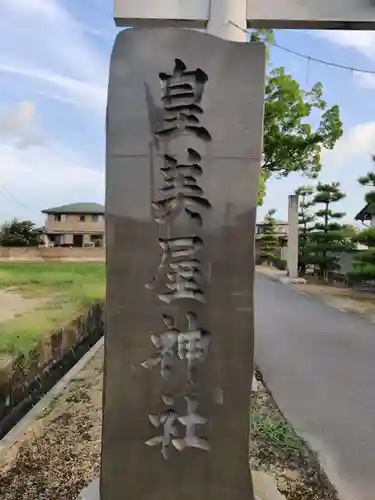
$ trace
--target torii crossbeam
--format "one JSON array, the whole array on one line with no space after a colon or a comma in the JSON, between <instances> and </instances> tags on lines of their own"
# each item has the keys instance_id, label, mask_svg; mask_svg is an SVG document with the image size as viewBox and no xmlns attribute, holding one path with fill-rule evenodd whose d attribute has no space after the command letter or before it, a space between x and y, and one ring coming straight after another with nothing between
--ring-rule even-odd
<instances>
[{"instance_id":1,"label":"torii crossbeam","mask_svg":"<svg viewBox=\"0 0 375 500\"><path fill-rule=\"evenodd\" d=\"M230 11L230 17L236 11L238 16L246 20L247 28L315 29L358 30L375 29L375 0L231 0ZM115 21L118 26L172 26L205 29L214 12L226 10L228 2L221 0L115 0ZM241 27L245 27L241 21Z\"/></svg>"}]
</instances>

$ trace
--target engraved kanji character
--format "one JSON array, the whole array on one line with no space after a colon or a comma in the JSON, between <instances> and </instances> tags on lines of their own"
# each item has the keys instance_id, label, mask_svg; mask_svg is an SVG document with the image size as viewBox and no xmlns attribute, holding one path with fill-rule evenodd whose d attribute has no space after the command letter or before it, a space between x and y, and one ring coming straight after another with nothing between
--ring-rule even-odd
<instances>
[{"instance_id":1,"label":"engraved kanji character","mask_svg":"<svg viewBox=\"0 0 375 500\"><path fill-rule=\"evenodd\" d=\"M195 383L194 377L197 363L205 361L207 357L211 340L211 334L199 326L197 315L193 312L189 311L185 313L188 323L188 329L181 331L176 328L176 322L174 318L164 315L163 320L169 330L160 334L151 335L152 342L158 351L156 355L140 365L147 369L151 369L160 364L160 373L163 378L168 380L170 376L174 362L179 358L187 361L188 375L188 379L190 383Z\"/></svg>"},{"instance_id":2,"label":"engraved kanji character","mask_svg":"<svg viewBox=\"0 0 375 500\"><path fill-rule=\"evenodd\" d=\"M169 408L164 413L160 414L150 414L149 419L152 425L156 428L162 427L163 434L154 437L148 440L145 444L151 447L161 445L161 454L166 461L169 457L169 448L172 441L172 436L178 436L178 431L175 425L177 422L178 414L173 409ZM172 397L170 403L173 405L174 401Z\"/></svg>"},{"instance_id":3,"label":"engraved kanji character","mask_svg":"<svg viewBox=\"0 0 375 500\"><path fill-rule=\"evenodd\" d=\"M169 304L178 300L189 299L204 303L206 302L205 295L202 290L200 281L202 280L201 267L201 262L195 259L186 260L170 264L172 272L167 274L168 279L172 282L165 285L171 290L167 292L158 294L160 300Z\"/></svg>"},{"instance_id":4,"label":"engraved kanji character","mask_svg":"<svg viewBox=\"0 0 375 500\"><path fill-rule=\"evenodd\" d=\"M186 427L184 438L173 438L172 441L173 446L179 451L181 451L189 447L198 448L206 451L210 451L211 447L207 439L198 437L196 434L196 426L206 424L207 420L206 418L197 413L198 402L190 396L186 396L185 399L187 403L187 414L176 419Z\"/></svg>"},{"instance_id":5,"label":"engraved kanji character","mask_svg":"<svg viewBox=\"0 0 375 500\"><path fill-rule=\"evenodd\" d=\"M179 164L175 156L167 155L164 156L165 162L164 166L161 169L163 175L167 178L171 177L175 177L177 173L182 173L187 176L191 175L195 177L202 175L202 169L199 164L202 160L201 155L197 151L192 148L188 148L187 151L188 154L187 159L187 163L183 164Z\"/></svg>"},{"instance_id":6,"label":"engraved kanji character","mask_svg":"<svg viewBox=\"0 0 375 500\"><path fill-rule=\"evenodd\" d=\"M194 381L194 374L197 362L204 362L207 357L211 340L210 333L199 327L197 316L194 312L185 312L188 323L188 329L178 333L178 354L181 360L187 360L188 370L188 379L192 384Z\"/></svg>"},{"instance_id":7,"label":"engraved kanji character","mask_svg":"<svg viewBox=\"0 0 375 500\"><path fill-rule=\"evenodd\" d=\"M198 152L191 148L187 149L188 154L186 163L179 163L175 156L167 155L164 156L165 163L163 168L161 169L164 176L164 187L159 190L165 197L165 198L152 204L158 213L154 219L158 223L164 223L172 221L184 210L187 215L200 226L202 226L202 217L197 210L211 208L210 202L204 197L202 188L198 185L196 177L202 175L202 169L198 163L202 160Z\"/></svg>"},{"instance_id":8,"label":"engraved kanji character","mask_svg":"<svg viewBox=\"0 0 375 500\"><path fill-rule=\"evenodd\" d=\"M159 244L162 249L162 255L156 276L145 287L153 290L163 274L167 276L168 280L172 283L165 285L172 291L158 294L159 299L167 303L182 299L192 299L205 303L205 297L201 287L202 276L201 267L201 261L196 257L203 245L203 241L198 237L184 237L180 238L159 239Z\"/></svg>"},{"instance_id":9,"label":"engraved kanji character","mask_svg":"<svg viewBox=\"0 0 375 500\"><path fill-rule=\"evenodd\" d=\"M162 86L162 99L164 103L165 114L164 119L164 126L155 132L157 136L171 138L184 132L193 133L198 137L206 141L211 141L211 136L207 129L200 125L200 121L197 115L202 114L204 110L198 105L200 104L208 77L204 71L199 68L194 71L188 71L186 66L183 61L179 59L175 59L175 66L172 74L160 73L159 76Z\"/></svg>"},{"instance_id":10,"label":"engraved kanji character","mask_svg":"<svg viewBox=\"0 0 375 500\"><path fill-rule=\"evenodd\" d=\"M177 356L177 344L179 331L175 327L175 319L166 315L162 316L164 324L167 326L167 331L159 334L152 334L151 337L152 342L158 350L157 355L141 364L145 369L150 369L160 364L160 372L162 377L167 380L169 377L172 369L173 361Z\"/></svg>"}]
</instances>

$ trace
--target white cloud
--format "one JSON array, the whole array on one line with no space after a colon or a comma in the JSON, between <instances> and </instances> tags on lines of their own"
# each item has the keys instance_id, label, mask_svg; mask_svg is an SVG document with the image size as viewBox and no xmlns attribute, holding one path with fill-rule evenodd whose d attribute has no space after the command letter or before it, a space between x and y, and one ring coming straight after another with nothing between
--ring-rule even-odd
<instances>
[{"instance_id":1,"label":"white cloud","mask_svg":"<svg viewBox=\"0 0 375 500\"><path fill-rule=\"evenodd\" d=\"M97 111L104 113L105 106L108 66L107 58L103 57L91 43L87 35L91 30L77 22L70 13L58 0L6 0L6 9L0 24L0 71L4 73L16 74L37 84L37 91L55 99L60 95L62 100L81 106L88 106Z\"/></svg>"},{"instance_id":2,"label":"white cloud","mask_svg":"<svg viewBox=\"0 0 375 500\"><path fill-rule=\"evenodd\" d=\"M47 97L79 105L85 104L87 107L95 109L104 113L106 100L106 91L105 87L93 84L86 81L81 81L58 74L41 68L35 69L29 69L25 67L0 63L0 72L10 73L40 81L45 85L41 93ZM63 95L50 92L56 87Z\"/></svg>"},{"instance_id":3,"label":"white cloud","mask_svg":"<svg viewBox=\"0 0 375 500\"><path fill-rule=\"evenodd\" d=\"M0 108L0 221L15 217L32 219L42 224L43 218L40 212L43 208L78 201L104 201L104 172L100 164L101 159L97 161L88 160L85 154L74 151L67 143L62 145L58 129L48 130L43 128L43 116L39 115L34 99L37 94L41 99L58 100L77 107L75 111L82 111L88 122L94 120L102 123L105 110L108 64L108 57L93 44L89 35L99 36L103 33L92 33L91 26L82 26L63 5L63 0L0 0L2 11L0 19L0 79L3 90L10 80L16 86L19 104ZM60 111L51 104L40 107L46 112L53 114ZM82 137L82 144L90 144L90 137ZM76 123L77 113L72 114L72 123ZM58 126L59 121L53 119L48 121ZM87 116L88 110L93 113ZM87 155L92 154L89 148Z\"/></svg>"},{"instance_id":4,"label":"white cloud","mask_svg":"<svg viewBox=\"0 0 375 500\"><path fill-rule=\"evenodd\" d=\"M356 80L361 86L366 88L369 89L375 89L375 74L363 73L358 72L354 72L354 76Z\"/></svg>"},{"instance_id":5,"label":"white cloud","mask_svg":"<svg viewBox=\"0 0 375 500\"><path fill-rule=\"evenodd\" d=\"M95 169L84 160L77 157L74 153L67 151L65 147L55 144L29 148L28 150L17 150L9 144L2 144L0 148L0 219L4 220L16 216L20 218L28 218L42 222L43 218L40 212L43 208L78 201L104 201L104 170Z\"/></svg>"},{"instance_id":6,"label":"white cloud","mask_svg":"<svg viewBox=\"0 0 375 500\"><path fill-rule=\"evenodd\" d=\"M342 31L328 30L326 31L320 31L314 32L314 34L331 42L341 46L355 49L368 57L373 58L375 55L375 31Z\"/></svg>"},{"instance_id":7,"label":"white cloud","mask_svg":"<svg viewBox=\"0 0 375 500\"><path fill-rule=\"evenodd\" d=\"M319 176L319 181L329 183L336 181L340 182L342 191L347 194L346 198L338 203L337 209L346 213L345 221L352 223L352 219L364 205L364 195L365 191L357 182L358 177L373 169L371 156L375 153L375 122L367 122L349 128L338 142L332 151L324 150L322 157L323 169ZM259 218L263 217L267 209L275 207L279 208L278 218L287 218L287 198L298 186L307 184L314 185L314 182L298 174L294 174L285 179L280 180L272 179L267 183L267 196L265 206L258 211Z\"/></svg>"},{"instance_id":8,"label":"white cloud","mask_svg":"<svg viewBox=\"0 0 375 500\"><path fill-rule=\"evenodd\" d=\"M25 101L18 104L15 109L0 110L0 137L5 137L5 139L13 139L16 148L27 148L33 145L38 145L42 143L42 135L36 114L36 110L35 103Z\"/></svg>"},{"instance_id":9,"label":"white cloud","mask_svg":"<svg viewBox=\"0 0 375 500\"><path fill-rule=\"evenodd\" d=\"M313 36L317 36L326 40L342 48L347 48L355 50L362 55L366 56L371 62L375 61L375 31L342 31L328 30L326 31L310 31L309 33ZM372 74L364 72L357 72L353 71L353 75L357 83L362 87L368 89L375 89L375 74ZM358 64L362 69L366 70L366 64ZM367 69L371 70L372 66Z\"/></svg>"},{"instance_id":10,"label":"white cloud","mask_svg":"<svg viewBox=\"0 0 375 500\"><path fill-rule=\"evenodd\" d=\"M369 122L357 125L349 129L338 142L332 151L324 151L323 156L323 162L335 167L339 167L345 165L352 164L353 168L359 165L355 165L356 161L361 162L369 160L372 154L375 154L375 122Z\"/></svg>"}]
</instances>

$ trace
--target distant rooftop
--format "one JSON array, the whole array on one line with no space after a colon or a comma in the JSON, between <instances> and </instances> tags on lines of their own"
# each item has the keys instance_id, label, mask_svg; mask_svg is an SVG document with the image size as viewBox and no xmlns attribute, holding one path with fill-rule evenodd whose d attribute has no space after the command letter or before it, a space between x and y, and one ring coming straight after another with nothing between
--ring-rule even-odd
<instances>
[{"instance_id":1,"label":"distant rooftop","mask_svg":"<svg viewBox=\"0 0 375 500\"><path fill-rule=\"evenodd\" d=\"M288 225L288 222L287 221L279 220L276 219L275 222L275 224L280 225ZM256 222L257 225L263 225L267 223L263 220L261 220Z\"/></svg>"},{"instance_id":2,"label":"distant rooftop","mask_svg":"<svg viewBox=\"0 0 375 500\"><path fill-rule=\"evenodd\" d=\"M82 203L76 203L50 208L43 210L42 209L42 213L47 214L93 214L104 215L105 209L103 205L96 203L90 203L84 202Z\"/></svg>"},{"instance_id":3,"label":"distant rooftop","mask_svg":"<svg viewBox=\"0 0 375 500\"><path fill-rule=\"evenodd\" d=\"M356 216L355 219L357 221L367 221L372 220L372 219L375 215L375 206L372 205L368 203Z\"/></svg>"}]
</instances>

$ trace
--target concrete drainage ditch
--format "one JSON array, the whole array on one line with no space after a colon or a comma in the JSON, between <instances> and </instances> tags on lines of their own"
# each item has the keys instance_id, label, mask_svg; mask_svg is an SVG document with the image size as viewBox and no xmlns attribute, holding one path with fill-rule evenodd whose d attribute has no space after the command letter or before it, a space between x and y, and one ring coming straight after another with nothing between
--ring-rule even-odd
<instances>
[{"instance_id":1,"label":"concrete drainage ditch","mask_svg":"<svg viewBox=\"0 0 375 500\"><path fill-rule=\"evenodd\" d=\"M90 309L61 329L52 334L49 338L43 340L30 352L26 355L20 355L10 361L0 369L0 439L6 435L17 423L39 400L45 394L51 389L104 334L104 303L94 303Z\"/></svg>"}]
</instances>

